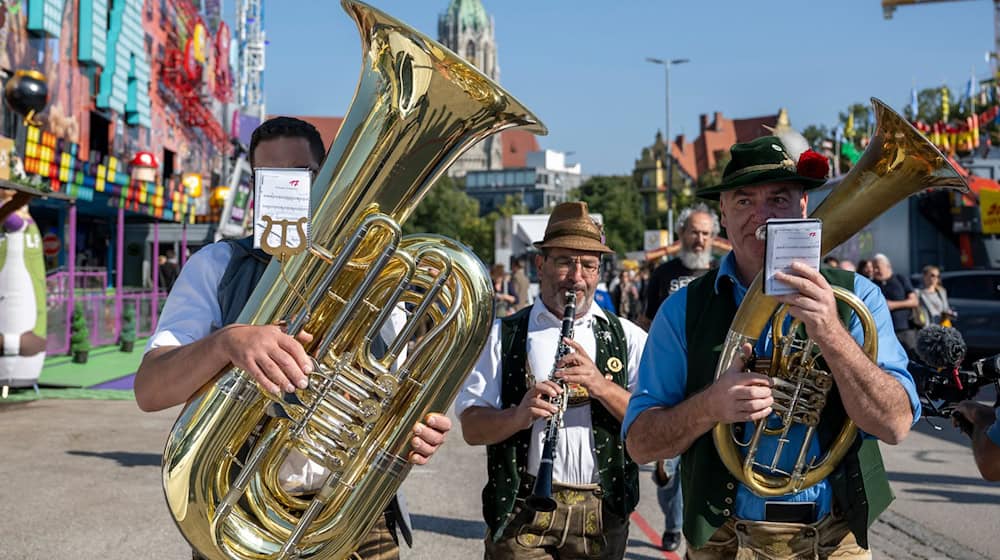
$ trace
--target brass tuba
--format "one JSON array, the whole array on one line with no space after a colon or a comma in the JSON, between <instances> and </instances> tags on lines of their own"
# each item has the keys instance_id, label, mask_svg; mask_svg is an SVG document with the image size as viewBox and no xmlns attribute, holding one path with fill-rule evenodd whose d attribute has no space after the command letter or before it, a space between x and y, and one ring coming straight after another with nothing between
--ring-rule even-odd
<instances>
[{"instance_id":1,"label":"brass tuba","mask_svg":"<svg viewBox=\"0 0 1000 560\"><path fill-rule=\"evenodd\" d=\"M430 187L467 148L490 135L518 125L543 135L547 129L518 101L455 54L394 18L354 0L342 0L343 7L357 22L363 45L362 73L355 98L312 189L313 224L310 249L269 266L239 320L257 325L286 322L289 334L304 329L315 337L305 348L315 362L307 389L275 396L261 390L248 374L231 366L189 403L174 425L163 454L163 485L170 512L188 542L208 559L340 559L348 557L371 528L408 473L411 427L429 412L446 410L484 346L492 317L492 287L483 265L469 249L450 239L432 235L402 237L400 226ZM290 453L299 453L325 468L329 474L311 500L289 493L279 481L278 470ZM405 327L381 350L372 346L395 307L409 305ZM407 351L419 327L428 329Z\"/></svg>"},{"instance_id":2,"label":"brass tuba","mask_svg":"<svg viewBox=\"0 0 1000 560\"><path fill-rule=\"evenodd\" d=\"M812 341L795 337L801 323L797 319L783 329L788 310L784 305L775 312L778 302L762 293L762 275L758 273L733 319L718 361L716 378L723 374L746 342L753 347L770 319L774 349L771 360L758 360L754 369L772 377L773 410L781 422L768 424L767 419L756 422L751 440L745 444L737 439L730 425L720 423L713 429L713 439L721 459L732 475L758 496L771 497L793 493L818 483L831 474L850 448L857 434L854 424L848 417L827 453L807 465L805 458L834 380L831 373L819 367L820 350ZM912 126L881 101L872 98L878 129L858 162L810 216L823 221L821 254L825 254L847 240L884 212L909 196L930 188L967 189L965 181L940 152ZM877 337L873 318L861 300L849 291L834 287L835 297L850 306L861 322L865 335L863 350L873 362L877 356ZM806 436L802 447L795 452L796 462L790 472L779 469L778 462L784 450L784 438L795 423L804 424ZM757 445L762 434L780 436L773 461L761 463L756 458Z\"/></svg>"}]
</instances>

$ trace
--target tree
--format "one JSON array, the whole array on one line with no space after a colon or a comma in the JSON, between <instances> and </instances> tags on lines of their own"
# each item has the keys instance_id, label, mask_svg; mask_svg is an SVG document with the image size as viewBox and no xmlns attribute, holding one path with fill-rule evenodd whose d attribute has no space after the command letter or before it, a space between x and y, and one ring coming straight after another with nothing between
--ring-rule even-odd
<instances>
[{"instance_id":1,"label":"tree","mask_svg":"<svg viewBox=\"0 0 1000 560\"><path fill-rule=\"evenodd\" d=\"M909 106L905 110L906 116L912 120L921 121L930 124L943 120L942 107L942 87L920 89L917 96L918 106L918 113L915 120L912 115L912 110ZM968 102L960 103L961 99L956 96L955 92L948 88L949 108L949 121L956 118L963 119L969 115Z\"/></svg>"},{"instance_id":2,"label":"tree","mask_svg":"<svg viewBox=\"0 0 1000 560\"><path fill-rule=\"evenodd\" d=\"M849 115L853 115L853 128L855 132L855 137L866 136L870 136L874 126L870 105L859 103L854 103L849 106L846 112L839 112L839 122L845 131Z\"/></svg>"},{"instance_id":3,"label":"tree","mask_svg":"<svg viewBox=\"0 0 1000 560\"><path fill-rule=\"evenodd\" d=\"M810 146L814 148L818 147L823 140L831 136L830 132L825 125L808 125L802 132L803 137L806 139Z\"/></svg>"},{"instance_id":4,"label":"tree","mask_svg":"<svg viewBox=\"0 0 1000 560\"><path fill-rule=\"evenodd\" d=\"M418 205L410 217L403 225L404 234L431 232L453 238L469 246L483 262L490 263L493 259L493 223L479 217L479 203L465 194L452 178L444 176L433 186Z\"/></svg>"},{"instance_id":5,"label":"tree","mask_svg":"<svg viewBox=\"0 0 1000 560\"><path fill-rule=\"evenodd\" d=\"M133 352L136 335L135 307L132 302L126 301L122 310L122 323L119 337L120 349L123 352Z\"/></svg>"},{"instance_id":6,"label":"tree","mask_svg":"<svg viewBox=\"0 0 1000 560\"><path fill-rule=\"evenodd\" d=\"M639 250L642 246L644 223L638 217L642 216L642 203L640 195L630 176L593 176L570 194L586 202L591 212L602 213L607 245L620 254L630 251Z\"/></svg>"},{"instance_id":7,"label":"tree","mask_svg":"<svg viewBox=\"0 0 1000 560\"><path fill-rule=\"evenodd\" d=\"M89 330L83 304L77 300L71 319L70 351L73 357L73 362L78 363L86 363L89 351L91 348Z\"/></svg>"},{"instance_id":8,"label":"tree","mask_svg":"<svg viewBox=\"0 0 1000 560\"><path fill-rule=\"evenodd\" d=\"M507 195L504 202L494 213L499 217L509 217L518 214L529 214L530 212L522 197L511 195ZM493 223L491 219L490 223Z\"/></svg>"}]
</instances>

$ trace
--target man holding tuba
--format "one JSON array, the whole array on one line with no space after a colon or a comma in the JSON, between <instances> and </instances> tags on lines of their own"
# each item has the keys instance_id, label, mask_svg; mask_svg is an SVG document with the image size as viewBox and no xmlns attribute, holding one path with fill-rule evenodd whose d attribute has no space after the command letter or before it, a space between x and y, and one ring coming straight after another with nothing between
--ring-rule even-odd
<instances>
[{"instance_id":1,"label":"man holding tuba","mask_svg":"<svg viewBox=\"0 0 1000 560\"><path fill-rule=\"evenodd\" d=\"M455 402L466 443L487 446L488 481L482 493L484 518L488 526L485 542L485 559L623 558L627 543L628 517L638 500L638 469L625 450L619 433L646 337L638 326L604 311L592 301L600 274L602 255L614 252L605 245L600 227L594 223L584 202L566 202L555 207L549 219L543 241L534 244L542 252L535 257L541 292L533 305L494 322L488 343ZM545 483L553 511L531 510L524 501L536 495L535 475L546 471L552 476ZM567 400L563 422L551 448L545 443L547 422L558 409L550 400L560 395ZM573 314L565 324L574 337L561 340L571 351L561 358L560 343L566 311ZM550 469L541 467L543 450L554 451Z\"/></svg>"},{"instance_id":2,"label":"man holding tuba","mask_svg":"<svg viewBox=\"0 0 1000 560\"><path fill-rule=\"evenodd\" d=\"M766 419L768 429L776 419L778 387L771 376L749 371L773 359L770 328L761 333L756 345L743 344L728 367L718 364L728 331L738 306L765 302L742 302L750 284L764 266L765 243L757 233L769 218L805 218L808 190L823 185L828 167L824 158L808 150L796 164L778 138L769 136L734 146L721 184L699 191L700 197L719 200L723 224L734 247L717 268L693 282L665 302L652 322L635 392L623 423L629 453L641 464L681 454L687 558L699 559L767 557L772 558L869 558L867 528L892 499L876 441L897 444L905 437L921 412L913 381L906 369L907 357L893 333L891 318L883 295L870 281L851 272L793 264L791 274L778 273L778 279L797 289L797 293L774 298L805 326L810 341L819 347L835 385L829 392L814 435L805 447L805 465L810 466L853 421L860 431L842 439L847 452L831 474L806 487L797 487L783 495L759 496L745 484L725 464L711 434L718 424L733 425L732 434L743 445L750 441L755 421ZM761 436L752 473L771 467L773 472L792 472L805 436L804 426L793 423L788 432ZM831 285L840 286L856 295L871 313L877 333L878 351L874 362L862 350L863 329L858 317L839 310ZM776 465L773 456L784 447Z\"/></svg>"},{"instance_id":3,"label":"man holding tuba","mask_svg":"<svg viewBox=\"0 0 1000 560\"><path fill-rule=\"evenodd\" d=\"M296 387L304 389L312 366L302 345L311 341L312 335L302 333L295 339L276 325L242 325L235 322L269 262L270 256L253 246L252 237L212 244L195 253L182 270L168 297L155 332L150 339L135 379L135 393L138 406L145 411L162 410L188 401L223 368L231 364L249 373L264 391L293 393ZM323 140L314 126L300 119L277 117L264 122L252 134L249 156L251 167L308 168L316 175L325 154ZM400 557L395 530L397 524L408 543L410 538L405 516L395 498L358 549L357 554L362 559L388 560ZM326 471L300 454L292 453L279 470L282 486L292 494L305 498L322 484ZM445 415L434 414L414 426L412 464L425 464L442 443L452 423ZM388 324L381 337L391 339L395 334Z\"/></svg>"}]
</instances>

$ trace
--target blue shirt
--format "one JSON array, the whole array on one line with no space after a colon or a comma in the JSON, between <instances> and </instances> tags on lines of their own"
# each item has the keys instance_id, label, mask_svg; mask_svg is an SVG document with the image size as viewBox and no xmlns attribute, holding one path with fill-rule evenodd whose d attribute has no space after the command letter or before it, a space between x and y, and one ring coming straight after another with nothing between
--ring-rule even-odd
<instances>
[{"instance_id":1,"label":"blue shirt","mask_svg":"<svg viewBox=\"0 0 1000 560\"><path fill-rule=\"evenodd\" d=\"M623 434L627 434L632 422L644 411L651 408L676 406L686 398L687 370L686 314L688 290L686 286L664 302L653 321L639 368L637 385L630 400L623 422ZM919 419L920 405L913 379L906 369L908 362L906 354L895 335L889 310L880 289L861 275L855 275L854 291L872 313L878 333L878 366L899 381L909 397L914 423ZM829 482L825 480L796 494L767 499L767 501L788 501L817 502L817 520L830 513L832 498ZM764 520L764 498L758 497L741 484L737 490L734 517L751 520ZM728 276L732 281L733 295L738 306L748 290L737 278L734 254L730 253L721 262L715 285L716 293L727 285L718 280ZM805 426L798 424L793 427L778 467L787 471L795 462L794 454L804 436ZM777 444L777 437L762 436L757 457L760 462L771 462ZM769 326L757 341L755 350L759 356L771 355L772 348ZM856 340L863 340L863 330L856 316L851 321L849 331ZM819 444L814 436L809 447L807 462L820 454ZM753 425L748 423L745 432L748 441L753 432Z\"/></svg>"},{"instance_id":2,"label":"blue shirt","mask_svg":"<svg viewBox=\"0 0 1000 560\"><path fill-rule=\"evenodd\" d=\"M993 425L987 429L986 434L991 441L998 446L1000 446L1000 407L995 411L997 419Z\"/></svg>"}]
</instances>

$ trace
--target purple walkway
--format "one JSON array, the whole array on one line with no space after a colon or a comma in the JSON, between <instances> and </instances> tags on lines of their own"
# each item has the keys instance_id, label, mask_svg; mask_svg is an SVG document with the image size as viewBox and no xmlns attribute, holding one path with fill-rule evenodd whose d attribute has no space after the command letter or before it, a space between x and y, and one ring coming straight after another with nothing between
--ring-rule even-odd
<instances>
[{"instance_id":1,"label":"purple walkway","mask_svg":"<svg viewBox=\"0 0 1000 560\"><path fill-rule=\"evenodd\" d=\"M135 375L134 373L90 387L92 389L107 389L128 390L132 390L134 385L134 379Z\"/></svg>"}]
</instances>

